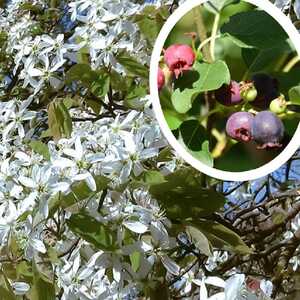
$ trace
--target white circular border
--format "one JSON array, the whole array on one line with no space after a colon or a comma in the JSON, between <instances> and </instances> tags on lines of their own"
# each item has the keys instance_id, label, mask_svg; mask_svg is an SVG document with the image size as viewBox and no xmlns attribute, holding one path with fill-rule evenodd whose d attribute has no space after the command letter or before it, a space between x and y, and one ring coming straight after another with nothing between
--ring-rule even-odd
<instances>
[{"instance_id":1,"label":"white circular border","mask_svg":"<svg viewBox=\"0 0 300 300\"><path fill-rule=\"evenodd\" d=\"M178 21L192 9L195 7L208 1L209 0L187 0L170 16L162 28L155 43L151 58L150 69L150 92L154 111L162 132L170 144L175 150L185 161L198 170L212 177L226 181L245 181L257 179L267 175L275 171L290 159L292 155L296 152L300 145L300 123L290 143L286 147L275 159L259 168L248 171L240 172L231 172L219 170L208 166L192 156L177 140L170 129L164 117L160 102L157 84L157 80L158 64L164 44L171 31ZM298 53L300 56L300 36L296 29L288 17L283 14L280 10L267 0L242 0L257 6L265 11L275 19L283 28L286 31Z\"/></svg>"}]
</instances>

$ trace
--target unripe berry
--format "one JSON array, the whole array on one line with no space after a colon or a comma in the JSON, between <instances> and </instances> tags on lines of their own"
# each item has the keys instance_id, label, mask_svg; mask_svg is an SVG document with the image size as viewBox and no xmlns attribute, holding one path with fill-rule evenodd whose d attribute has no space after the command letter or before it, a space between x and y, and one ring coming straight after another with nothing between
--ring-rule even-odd
<instances>
[{"instance_id":1,"label":"unripe berry","mask_svg":"<svg viewBox=\"0 0 300 300\"><path fill-rule=\"evenodd\" d=\"M235 105L240 103L244 100L241 98L240 91L240 86L238 82L232 80L229 85L224 85L219 89L216 91L215 92L215 97L218 102L224 105L229 106Z\"/></svg>"},{"instance_id":2,"label":"unripe berry","mask_svg":"<svg viewBox=\"0 0 300 300\"><path fill-rule=\"evenodd\" d=\"M253 83L251 82L242 82L241 84L240 91L242 99L248 102L251 102L255 100L258 94L258 93Z\"/></svg>"},{"instance_id":3,"label":"unripe berry","mask_svg":"<svg viewBox=\"0 0 300 300\"><path fill-rule=\"evenodd\" d=\"M165 76L162 70L160 69L162 68L158 68L157 81L158 86L158 90L160 90L164 87L165 81Z\"/></svg>"},{"instance_id":4,"label":"unripe berry","mask_svg":"<svg viewBox=\"0 0 300 300\"><path fill-rule=\"evenodd\" d=\"M285 99L284 95L280 95L280 96L272 101L270 105L270 111L276 114L281 114L285 112L287 107L287 103Z\"/></svg>"},{"instance_id":5,"label":"unripe berry","mask_svg":"<svg viewBox=\"0 0 300 300\"><path fill-rule=\"evenodd\" d=\"M248 142L252 139L251 130L254 117L251 113L247 112L237 112L233 114L232 114L227 121L226 127L226 131L229 136L234 139L239 141Z\"/></svg>"},{"instance_id":6,"label":"unripe berry","mask_svg":"<svg viewBox=\"0 0 300 300\"><path fill-rule=\"evenodd\" d=\"M272 148L281 147L282 145L280 143L284 136L284 126L282 122L274 113L267 111L263 111L258 113L255 117L253 121L252 130L251 132L254 140L258 143L258 149Z\"/></svg>"},{"instance_id":7,"label":"unripe berry","mask_svg":"<svg viewBox=\"0 0 300 300\"><path fill-rule=\"evenodd\" d=\"M190 70L194 63L195 59L195 54L193 50L190 46L182 44L174 44L166 49L164 53L164 60L171 72L174 72L176 78L178 78L181 73L182 75L183 71Z\"/></svg>"}]
</instances>

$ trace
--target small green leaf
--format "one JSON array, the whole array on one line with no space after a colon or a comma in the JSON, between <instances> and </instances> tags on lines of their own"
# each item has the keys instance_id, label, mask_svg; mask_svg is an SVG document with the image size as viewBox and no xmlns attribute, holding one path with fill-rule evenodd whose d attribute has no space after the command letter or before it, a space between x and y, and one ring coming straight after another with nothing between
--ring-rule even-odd
<instances>
[{"instance_id":1,"label":"small green leaf","mask_svg":"<svg viewBox=\"0 0 300 300\"><path fill-rule=\"evenodd\" d=\"M69 112L62 101L54 101L49 104L48 109L48 122L49 128L51 132L51 135L57 140L63 137L70 137L72 130L72 121Z\"/></svg>"},{"instance_id":2,"label":"small green leaf","mask_svg":"<svg viewBox=\"0 0 300 300\"><path fill-rule=\"evenodd\" d=\"M99 115L101 108L102 105L101 105L100 101L99 101L92 99L86 99L85 101L87 105L88 106L98 115Z\"/></svg>"},{"instance_id":3,"label":"small green leaf","mask_svg":"<svg viewBox=\"0 0 300 300\"><path fill-rule=\"evenodd\" d=\"M157 199L166 211L168 217L172 219L180 219L205 217L210 215L224 206L225 202L224 196L212 189L206 189L201 187L200 182L200 174L190 168L186 168L180 170L165 177L166 182L158 184L152 185L149 190L152 196Z\"/></svg>"},{"instance_id":4,"label":"small green leaf","mask_svg":"<svg viewBox=\"0 0 300 300\"><path fill-rule=\"evenodd\" d=\"M206 236L197 228L193 226L186 226L186 231L190 236L193 242L198 249L207 256L212 256L212 247Z\"/></svg>"},{"instance_id":5,"label":"small green leaf","mask_svg":"<svg viewBox=\"0 0 300 300\"><path fill-rule=\"evenodd\" d=\"M288 37L287 33L284 30L280 25L274 18L264 11L260 10L251 10L253 11L241 12L234 15L230 18L229 22L225 23L221 28L221 33L228 35L231 38L233 38L233 42L240 41L239 47L241 43L246 45L248 47L253 47L265 49L266 48L272 48L277 45L286 41Z\"/></svg>"},{"instance_id":6,"label":"small green leaf","mask_svg":"<svg viewBox=\"0 0 300 300\"><path fill-rule=\"evenodd\" d=\"M198 120L188 120L184 122L183 122L180 127L180 132L183 140L188 149L189 149L193 151L198 151L202 149L202 145L204 141L208 139L208 137L207 133L205 129L200 123Z\"/></svg>"},{"instance_id":7,"label":"small green leaf","mask_svg":"<svg viewBox=\"0 0 300 300\"><path fill-rule=\"evenodd\" d=\"M172 94L171 99L173 106L178 113L183 114L184 114L189 111L192 107L192 103L199 93L200 92L195 89L189 89L187 88L181 91L178 87Z\"/></svg>"},{"instance_id":8,"label":"small green leaf","mask_svg":"<svg viewBox=\"0 0 300 300\"><path fill-rule=\"evenodd\" d=\"M209 143L208 141L204 141L202 144L202 147L200 151L189 151L193 156L203 163L211 167L215 166L214 165L214 160L209 150Z\"/></svg>"},{"instance_id":9,"label":"small green leaf","mask_svg":"<svg viewBox=\"0 0 300 300\"><path fill-rule=\"evenodd\" d=\"M300 86L296 86L292 88L289 91L289 101L293 103L293 104L300 105Z\"/></svg>"},{"instance_id":10,"label":"small green leaf","mask_svg":"<svg viewBox=\"0 0 300 300\"><path fill-rule=\"evenodd\" d=\"M200 77L198 80L193 83L193 88L199 92L205 92L215 90L219 88L224 84L229 84L231 76L228 67L224 61L220 60L210 64L208 63L203 63L195 62L194 69L199 73Z\"/></svg>"},{"instance_id":11,"label":"small green leaf","mask_svg":"<svg viewBox=\"0 0 300 300\"><path fill-rule=\"evenodd\" d=\"M164 110L164 116L168 125L171 130L175 130L178 129L183 122L186 116L178 113L176 111L168 109L169 110Z\"/></svg>"},{"instance_id":12,"label":"small green leaf","mask_svg":"<svg viewBox=\"0 0 300 300\"><path fill-rule=\"evenodd\" d=\"M165 182L164 176L161 173L161 172L153 170L149 170L149 171L144 172L143 178L144 176L144 182L149 185L158 184Z\"/></svg>"},{"instance_id":13,"label":"small green leaf","mask_svg":"<svg viewBox=\"0 0 300 300\"><path fill-rule=\"evenodd\" d=\"M97 72L92 70L89 64L75 64L70 68L66 74L66 84L70 84L74 81L78 81L82 83L85 87L90 88L93 82L97 81L99 74L98 76Z\"/></svg>"},{"instance_id":14,"label":"small green leaf","mask_svg":"<svg viewBox=\"0 0 300 300\"><path fill-rule=\"evenodd\" d=\"M137 251L136 251L131 254L130 255L130 259L132 268L134 272L137 272L140 266L141 260L141 253Z\"/></svg>"},{"instance_id":15,"label":"small green leaf","mask_svg":"<svg viewBox=\"0 0 300 300\"><path fill-rule=\"evenodd\" d=\"M50 155L49 150L47 145L40 141L34 140L36 141L31 141L29 144L32 150L41 155L47 160L50 160Z\"/></svg>"},{"instance_id":16,"label":"small green leaf","mask_svg":"<svg viewBox=\"0 0 300 300\"><path fill-rule=\"evenodd\" d=\"M53 283L52 283L47 279L46 279L44 275L40 273L37 266L35 261L33 261L33 267L32 265L34 277L33 278L33 286L30 292L30 299L35 300L55 300L55 288Z\"/></svg>"},{"instance_id":17,"label":"small green leaf","mask_svg":"<svg viewBox=\"0 0 300 300\"><path fill-rule=\"evenodd\" d=\"M139 76L143 78L148 79L149 73L149 68L139 62L134 58L127 53L125 52L123 52L116 56L116 60L130 73L134 75Z\"/></svg>"},{"instance_id":18,"label":"small green leaf","mask_svg":"<svg viewBox=\"0 0 300 300\"><path fill-rule=\"evenodd\" d=\"M91 90L94 95L100 98L101 97L105 96L108 93L110 84L110 75L104 71L100 71L102 72L98 72L98 76L97 79L91 82Z\"/></svg>"},{"instance_id":19,"label":"small green leaf","mask_svg":"<svg viewBox=\"0 0 300 300\"><path fill-rule=\"evenodd\" d=\"M206 2L205 2L204 6L211 12L215 14L220 13L221 13L222 9L227 6L232 4L236 4L240 2L240 0L210 0Z\"/></svg>"},{"instance_id":20,"label":"small green leaf","mask_svg":"<svg viewBox=\"0 0 300 300\"><path fill-rule=\"evenodd\" d=\"M208 220L203 221L199 220L192 220L192 225L199 229L203 234L205 234L209 241L212 243L213 247L221 249L228 250L243 254L251 254L252 250L248 247L238 234L221 224L217 222Z\"/></svg>"},{"instance_id":21,"label":"small green leaf","mask_svg":"<svg viewBox=\"0 0 300 300\"><path fill-rule=\"evenodd\" d=\"M86 213L82 211L81 213L72 215L67 221L67 224L72 232L79 236L83 239L91 243L96 247L104 251L113 251L118 248L117 244L117 240L116 233L112 231L110 227L105 225Z\"/></svg>"}]
</instances>

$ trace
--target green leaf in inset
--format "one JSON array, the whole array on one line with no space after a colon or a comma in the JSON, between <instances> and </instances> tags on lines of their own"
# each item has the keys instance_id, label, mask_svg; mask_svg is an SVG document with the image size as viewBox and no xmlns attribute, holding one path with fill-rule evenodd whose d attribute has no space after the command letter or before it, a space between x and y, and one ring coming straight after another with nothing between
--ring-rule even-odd
<instances>
[{"instance_id":1,"label":"green leaf in inset","mask_svg":"<svg viewBox=\"0 0 300 300\"><path fill-rule=\"evenodd\" d=\"M41 155L47 160L50 160L50 155L49 150L47 145L40 141L34 140L29 143L29 147L30 146L32 150Z\"/></svg>"},{"instance_id":2,"label":"green leaf in inset","mask_svg":"<svg viewBox=\"0 0 300 300\"><path fill-rule=\"evenodd\" d=\"M166 182L164 183L153 185L149 189L152 196L159 201L160 205L165 209L168 217L175 219L197 218L211 215L214 212L219 210L225 203L225 199L223 195L212 189L205 189L200 186L200 174L190 168L185 168L169 175L165 177Z\"/></svg>"},{"instance_id":3,"label":"green leaf in inset","mask_svg":"<svg viewBox=\"0 0 300 300\"><path fill-rule=\"evenodd\" d=\"M193 156L203 163L211 167L215 166L214 165L214 160L209 150L209 143L208 141L204 141L202 144L202 147L200 151L189 151Z\"/></svg>"},{"instance_id":4,"label":"green leaf in inset","mask_svg":"<svg viewBox=\"0 0 300 300\"><path fill-rule=\"evenodd\" d=\"M206 236L197 228L191 225L192 226L186 226L186 231L190 236L193 242L198 249L207 256L212 256L212 247Z\"/></svg>"},{"instance_id":5,"label":"green leaf in inset","mask_svg":"<svg viewBox=\"0 0 300 300\"><path fill-rule=\"evenodd\" d=\"M123 52L116 56L116 60L130 73L134 75L139 76L143 78L148 79L149 73L149 68L139 62L134 58L127 53L125 52Z\"/></svg>"},{"instance_id":6,"label":"green leaf in inset","mask_svg":"<svg viewBox=\"0 0 300 300\"><path fill-rule=\"evenodd\" d=\"M242 51L242 56L248 68L249 73L250 72L256 72L261 71L275 63L277 59L281 57L283 53L288 53L292 51L292 50L287 42L283 43L283 44L266 49L248 48L243 48Z\"/></svg>"},{"instance_id":7,"label":"green leaf in inset","mask_svg":"<svg viewBox=\"0 0 300 300\"><path fill-rule=\"evenodd\" d=\"M229 37L233 37L233 42L239 41L249 47L264 48L273 48L274 46L284 42L287 40L288 36L287 34L281 26L274 18L264 11L256 10L251 11L243 12L233 15L228 22L221 27L221 33L228 35Z\"/></svg>"},{"instance_id":8,"label":"green leaf in inset","mask_svg":"<svg viewBox=\"0 0 300 300\"><path fill-rule=\"evenodd\" d=\"M64 137L70 137L72 130L72 121L69 112L62 101L54 101L49 104L48 109L48 123L51 134L56 140L61 138Z\"/></svg>"},{"instance_id":9,"label":"green leaf in inset","mask_svg":"<svg viewBox=\"0 0 300 300\"><path fill-rule=\"evenodd\" d=\"M198 80L193 83L193 88L199 92L205 92L218 89L224 84L229 84L230 80L230 72L227 65L224 61L220 60L210 64L208 63L202 63L196 62L194 66L194 70L195 70L199 73L200 77Z\"/></svg>"},{"instance_id":10,"label":"green leaf in inset","mask_svg":"<svg viewBox=\"0 0 300 300\"><path fill-rule=\"evenodd\" d=\"M136 251L129 255L130 259L132 268L134 272L137 272L140 266L141 259L141 255L143 255L138 251Z\"/></svg>"},{"instance_id":11,"label":"green leaf in inset","mask_svg":"<svg viewBox=\"0 0 300 300\"><path fill-rule=\"evenodd\" d=\"M243 254L251 254L252 250L248 247L238 234L221 224L217 222L208 220L203 221L199 220L192 220L191 224L197 228L204 234L205 234L208 239L212 244L213 247L221 249L228 250Z\"/></svg>"},{"instance_id":12,"label":"green leaf in inset","mask_svg":"<svg viewBox=\"0 0 300 300\"><path fill-rule=\"evenodd\" d=\"M178 87L173 93L171 97L171 99L173 106L178 113L183 114L184 114L189 111L192 107L192 103L199 93L199 91L195 89L189 89L187 88L181 91Z\"/></svg>"},{"instance_id":13,"label":"green leaf in inset","mask_svg":"<svg viewBox=\"0 0 300 300\"><path fill-rule=\"evenodd\" d=\"M187 120L181 124L180 129L181 136L187 148L193 151L198 151L202 149L202 145L204 141L208 139L208 137L207 133L205 129L200 123L198 120Z\"/></svg>"},{"instance_id":14,"label":"green leaf in inset","mask_svg":"<svg viewBox=\"0 0 300 300\"><path fill-rule=\"evenodd\" d=\"M240 2L240 0L210 0L206 2L205 3L204 5L206 9L215 14L220 13L221 13L222 9L227 6L232 4L236 4Z\"/></svg>"},{"instance_id":15,"label":"green leaf in inset","mask_svg":"<svg viewBox=\"0 0 300 300\"><path fill-rule=\"evenodd\" d=\"M91 243L96 247L104 251L113 251L118 248L117 243L117 239L116 232L112 231L110 227L105 225L86 213L82 211L81 213L72 215L67 221L67 224L71 231L85 240Z\"/></svg>"},{"instance_id":16,"label":"green leaf in inset","mask_svg":"<svg viewBox=\"0 0 300 300\"><path fill-rule=\"evenodd\" d=\"M289 101L293 103L294 104L300 105L300 86L296 86L292 88L289 91Z\"/></svg>"},{"instance_id":17,"label":"green leaf in inset","mask_svg":"<svg viewBox=\"0 0 300 300\"><path fill-rule=\"evenodd\" d=\"M168 125L171 130L175 130L178 129L183 122L186 116L182 114L180 114L173 110L168 109L163 111L164 115L166 121Z\"/></svg>"}]
</instances>

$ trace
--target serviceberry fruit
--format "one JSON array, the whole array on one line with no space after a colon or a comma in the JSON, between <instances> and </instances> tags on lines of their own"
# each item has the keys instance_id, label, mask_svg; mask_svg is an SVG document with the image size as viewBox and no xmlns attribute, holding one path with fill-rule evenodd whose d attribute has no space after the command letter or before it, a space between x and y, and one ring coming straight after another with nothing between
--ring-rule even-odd
<instances>
[{"instance_id":1,"label":"serviceberry fruit","mask_svg":"<svg viewBox=\"0 0 300 300\"><path fill-rule=\"evenodd\" d=\"M255 87L257 91L257 96L256 98L251 104L256 107L263 110L269 108L271 101L279 96L279 92L278 91L279 85L277 80L264 73L259 73L252 76L252 80Z\"/></svg>"},{"instance_id":2,"label":"serviceberry fruit","mask_svg":"<svg viewBox=\"0 0 300 300\"><path fill-rule=\"evenodd\" d=\"M164 73L161 68L158 68L157 81L158 86L158 90L160 90L164 87L165 81L165 77Z\"/></svg>"},{"instance_id":3,"label":"serviceberry fruit","mask_svg":"<svg viewBox=\"0 0 300 300\"><path fill-rule=\"evenodd\" d=\"M280 95L280 96L272 101L270 105L270 111L276 114L281 114L285 112L287 108L287 103L285 99L284 95Z\"/></svg>"},{"instance_id":4,"label":"serviceberry fruit","mask_svg":"<svg viewBox=\"0 0 300 300\"><path fill-rule=\"evenodd\" d=\"M229 136L234 139L239 141L248 142L253 139L252 138L251 131L252 125L254 118L253 114L252 114L248 112L237 112L233 114L232 114L227 121L226 127L226 131Z\"/></svg>"},{"instance_id":5,"label":"serviceberry fruit","mask_svg":"<svg viewBox=\"0 0 300 300\"><path fill-rule=\"evenodd\" d=\"M215 97L218 102L226 106L230 106L238 104L242 102L243 100L241 97L240 90L240 86L238 82L232 80L229 85L224 85L219 89L215 91Z\"/></svg>"},{"instance_id":6,"label":"serviceberry fruit","mask_svg":"<svg viewBox=\"0 0 300 300\"><path fill-rule=\"evenodd\" d=\"M258 94L258 93L253 83L254 82L242 82L240 85L240 91L242 99L248 102L251 102L255 100Z\"/></svg>"},{"instance_id":7,"label":"serviceberry fruit","mask_svg":"<svg viewBox=\"0 0 300 300\"><path fill-rule=\"evenodd\" d=\"M174 44L167 48L164 53L164 60L171 72L174 72L176 78L177 78L184 72L182 71L190 70L194 63L195 59L195 54L193 50L190 46L182 44Z\"/></svg>"},{"instance_id":8,"label":"serviceberry fruit","mask_svg":"<svg viewBox=\"0 0 300 300\"><path fill-rule=\"evenodd\" d=\"M258 149L275 148L283 146L280 142L283 140L284 134L284 126L281 120L273 113L269 111L263 111L258 113L255 117L253 121L251 135L252 133L253 138L258 144Z\"/></svg>"}]
</instances>

